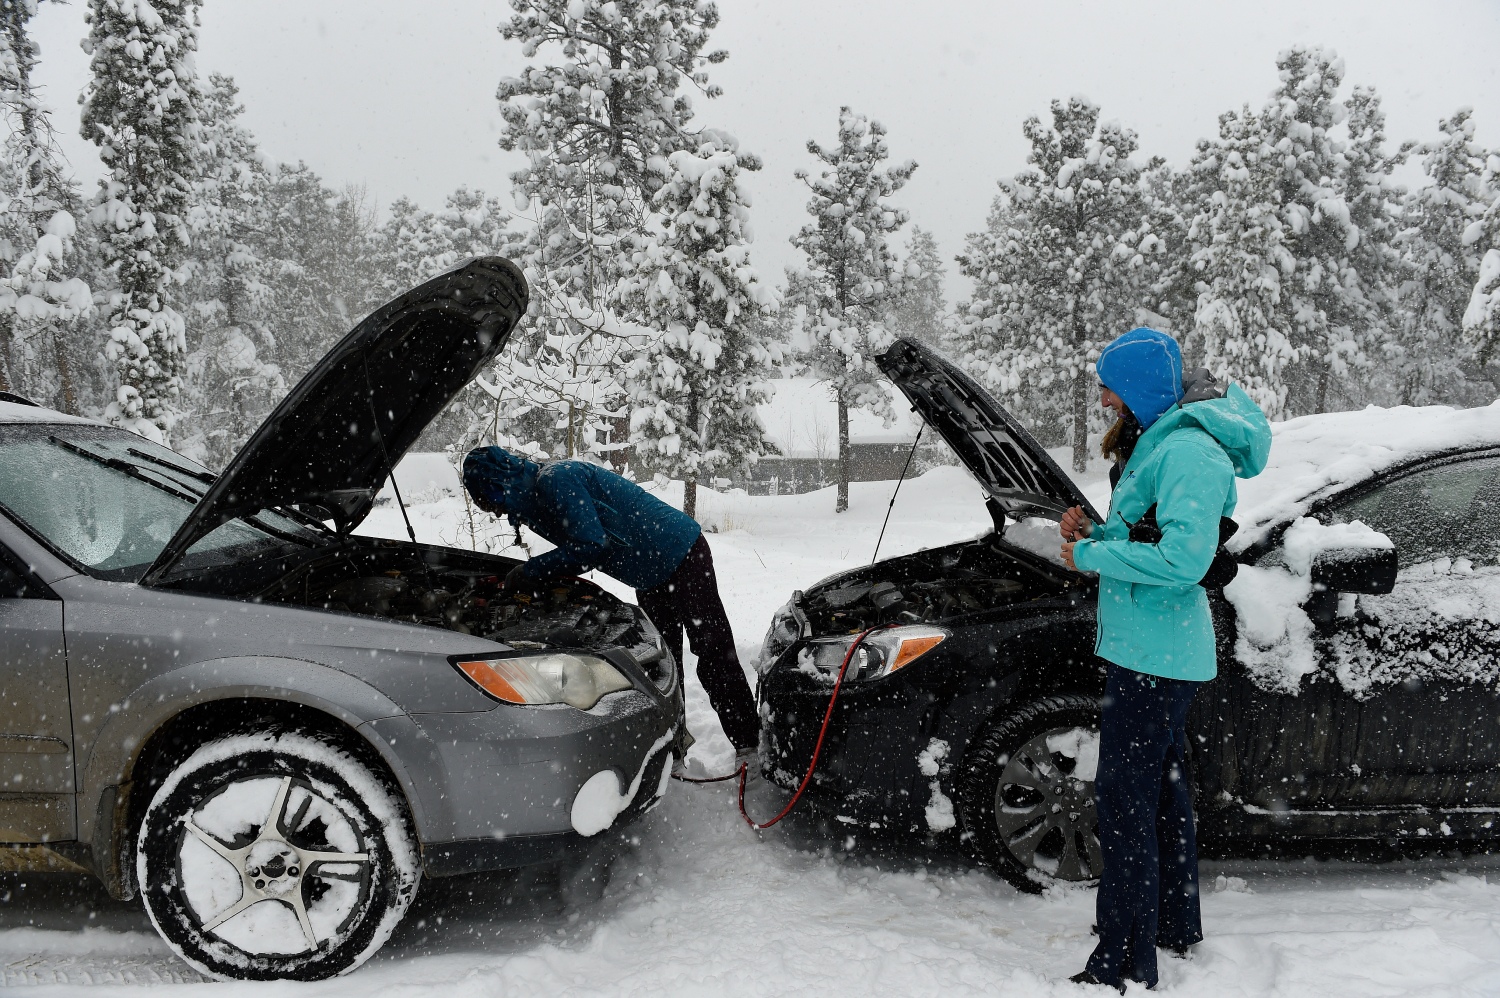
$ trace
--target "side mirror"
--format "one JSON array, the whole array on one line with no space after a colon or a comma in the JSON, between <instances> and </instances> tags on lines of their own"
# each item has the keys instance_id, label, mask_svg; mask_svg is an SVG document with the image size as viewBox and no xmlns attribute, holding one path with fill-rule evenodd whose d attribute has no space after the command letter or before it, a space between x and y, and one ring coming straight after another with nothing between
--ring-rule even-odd
<instances>
[{"instance_id":1,"label":"side mirror","mask_svg":"<svg viewBox=\"0 0 1500 998\"><path fill-rule=\"evenodd\" d=\"M1345 548L1325 549L1316 555L1311 564L1311 581L1315 590L1338 593L1352 593L1376 595L1391 593L1396 581L1398 566L1397 552L1394 547L1386 548Z\"/></svg>"}]
</instances>

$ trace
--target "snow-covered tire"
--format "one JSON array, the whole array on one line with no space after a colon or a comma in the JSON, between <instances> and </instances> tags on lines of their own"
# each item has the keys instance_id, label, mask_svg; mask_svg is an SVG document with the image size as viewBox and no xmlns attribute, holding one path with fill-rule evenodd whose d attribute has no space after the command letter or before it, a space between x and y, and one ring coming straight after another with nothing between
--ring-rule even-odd
<instances>
[{"instance_id":1,"label":"snow-covered tire","mask_svg":"<svg viewBox=\"0 0 1500 998\"><path fill-rule=\"evenodd\" d=\"M358 967L385 943L415 897L420 875L416 840L405 806L386 778L326 737L294 730L225 736L205 744L172 769L146 809L136 842L137 881L149 917L173 951L200 972L219 979L312 981L336 976Z\"/></svg>"},{"instance_id":2,"label":"snow-covered tire","mask_svg":"<svg viewBox=\"0 0 1500 998\"><path fill-rule=\"evenodd\" d=\"M1058 694L1006 712L976 736L965 755L958 781L959 817L964 838L987 866L1023 892L1038 893L1058 881L1084 882L1098 879L1101 868L1092 768L1096 771L1100 705L1097 697L1078 694Z\"/></svg>"}]
</instances>

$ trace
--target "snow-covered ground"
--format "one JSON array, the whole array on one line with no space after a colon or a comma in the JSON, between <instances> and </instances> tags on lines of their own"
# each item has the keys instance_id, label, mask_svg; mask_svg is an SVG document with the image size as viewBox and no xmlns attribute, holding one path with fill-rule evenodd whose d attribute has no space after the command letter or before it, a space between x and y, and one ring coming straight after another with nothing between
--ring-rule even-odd
<instances>
[{"instance_id":1,"label":"snow-covered ground","mask_svg":"<svg viewBox=\"0 0 1500 998\"><path fill-rule=\"evenodd\" d=\"M264 993L394 998L494 996L699 995L1078 995L1065 978L1080 969L1092 946L1093 893L1076 888L1027 897L952 854L906 845L849 840L797 815L769 832L753 833L738 819L730 787L675 784L663 805L635 826L636 848L621 859L602 902L569 912L543 894L514 898L499 877L432 882L384 952L350 978L314 985L205 985L168 954L137 905L109 901L98 886L78 877L0 874L0 988L30 983L60 994L146 984L182 984L206 994ZM1500 996L1500 859L1439 859L1376 865L1307 861L1204 863L1206 942L1185 962L1163 958L1161 992L1188 995ZM776 498L700 493L701 508L742 655L749 662L772 612L791 593L834 571L869 562L890 495L888 482L853 485L849 514L834 516L832 491ZM882 557L971 536L989 526L977 486L960 469L940 468L904 485L892 515ZM511 536L485 516L471 526L461 498L441 494L447 480L437 461L415 456L401 476L418 539L498 550ZM689 721L700 740L693 755L709 771L727 770L730 752L697 685L689 679ZM378 507L365 530L404 537L398 509ZM780 802L763 786L751 794L751 813L769 815ZM1101 474L1090 473L1082 484L1102 507Z\"/></svg>"}]
</instances>

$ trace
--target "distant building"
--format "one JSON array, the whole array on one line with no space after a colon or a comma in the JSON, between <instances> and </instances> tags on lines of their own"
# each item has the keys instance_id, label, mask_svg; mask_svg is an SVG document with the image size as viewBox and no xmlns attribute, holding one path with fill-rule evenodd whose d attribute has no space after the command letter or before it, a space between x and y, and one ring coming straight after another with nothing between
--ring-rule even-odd
<instances>
[{"instance_id":1,"label":"distant building","mask_svg":"<svg viewBox=\"0 0 1500 998\"><path fill-rule=\"evenodd\" d=\"M731 484L755 494L784 494L805 493L837 483L838 435L837 405L826 383L807 376L771 381L772 398L757 409L768 435L782 454L762 458L748 478L735 478ZM916 437L918 422L904 397L887 384L895 420L887 427L880 417L862 409L850 409L850 481L884 481L899 478Z\"/></svg>"}]
</instances>

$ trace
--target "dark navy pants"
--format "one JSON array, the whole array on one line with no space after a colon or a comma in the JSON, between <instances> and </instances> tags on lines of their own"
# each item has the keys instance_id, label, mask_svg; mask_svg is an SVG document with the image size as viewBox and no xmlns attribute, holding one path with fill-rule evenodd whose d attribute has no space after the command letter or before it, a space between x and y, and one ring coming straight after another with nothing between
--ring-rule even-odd
<instances>
[{"instance_id":1,"label":"dark navy pants","mask_svg":"<svg viewBox=\"0 0 1500 998\"><path fill-rule=\"evenodd\" d=\"M753 748L758 744L759 722L755 702L738 658L729 621L718 588L711 550L701 534L679 566L665 582L647 590L636 590L639 605L665 639L680 666L682 660L684 630L698 659L697 674L726 735L738 751Z\"/></svg>"},{"instance_id":2,"label":"dark navy pants","mask_svg":"<svg viewBox=\"0 0 1500 998\"><path fill-rule=\"evenodd\" d=\"M1109 663L1105 698L1102 707L1100 756L1095 788L1103 866L1097 897L1098 943L1086 967L1101 982L1117 986L1130 979L1154 986L1158 980L1156 947L1185 947L1202 940L1195 831L1186 761L1185 715L1201 683L1153 677Z\"/></svg>"}]
</instances>

